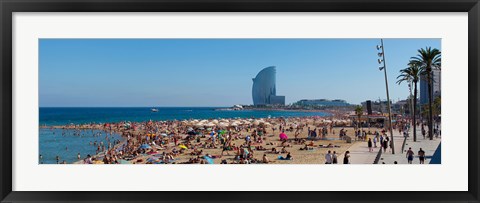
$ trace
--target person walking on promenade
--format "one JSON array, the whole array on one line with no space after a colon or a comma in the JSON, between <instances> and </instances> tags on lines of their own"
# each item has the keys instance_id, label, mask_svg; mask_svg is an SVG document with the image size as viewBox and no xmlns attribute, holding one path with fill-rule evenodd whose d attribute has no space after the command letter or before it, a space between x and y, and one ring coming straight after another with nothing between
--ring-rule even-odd
<instances>
[{"instance_id":1,"label":"person walking on promenade","mask_svg":"<svg viewBox=\"0 0 480 203\"><path fill-rule=\"evenodd\" d=\"M373 142L374 144L374 148L377 148L377 136L374 136Z\"/></svg>"},{"instance_id":2,"label":"person walking on promenade","mask_svg":"<svg viewBox=\"0 0 480 203\"><path fill-rule=\"evenodd\" d=\"M372 152L373 151L372 146L372 141L370 137L368 140L368 144L369 152Z\"/></svg>"},{"instance_id":3,"label":"person walking on promenade","mask_svg":"<svg viewBox=\"0 0 480 203\"><path fill-rule=\"evenodd\" d=\"M382 145L384 149L384 151L385 153L388 147L388 143L387 139L383 139L383 144Z\"/></svg>"},{"instance_id":4,"label":"person walking on promenade","mask_svg":"<svg viewBox=\"0 0 480 203\"><path fill-rule=\"evenodd\" d=\"M350 164L349 160L350 154L349 150L348 152L347 150L344 155L343 164Z\"/></svg>"},{"instance_id":5,"label":"person walking on promenade","mask_svg":"<svg viewBox=\"0 0 480 203\"><path fill-rule=\"evenodd\" d=\"M326 160L325 164L332 164L332 157L330 149L327 154L325 156L325 160Z\"/></svg>"},{"instance_id":6,"label":"person walking on promenade","mask_svg":"<svg viewBox=\"0 0 480 203\"><path fill-rule=\"evenodd\" d=\"M406 157L408 161L408 164L412 164L414 153L411 148L410 146L409 149L406 154Z\"/></svg>"},{"instance_id":7,"label":"person walking on promenade","mask_svg":"<svg viewBox=\"0 0 480 203\"><path fill-rule=\"evenodd\" d=\"M419 151L418 152L418 153L420 164L424 164L425 156L425 151L421 150L423 149L421 147Z\"/></svg>"},{"instance_id":8,"label":"person walking on promenade","mask_svg":"<svg viewBox=\"0 0 480 203\"><path fill-rule=\"evenodd\" d=\"M426 131L424 127L423 126L422 124L422 129L421 129L423 137L425 140L426 132Z\"/></svg>"},{"instance_id":9,"label":"person walking on promenade","mask_svg":"<svg viewBox=\"0 0 480 203\"><path fill-rule=\"evenodd\" d=\"M332 158L332 163L334 164L338 164L337 156L336 151L333 151Z\"/></svg>"}]
</instances>

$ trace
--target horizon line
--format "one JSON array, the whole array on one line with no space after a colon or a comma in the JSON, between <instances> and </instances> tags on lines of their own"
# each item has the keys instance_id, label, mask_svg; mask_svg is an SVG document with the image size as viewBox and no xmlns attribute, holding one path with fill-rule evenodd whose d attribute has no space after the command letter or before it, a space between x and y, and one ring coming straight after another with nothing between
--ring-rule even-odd
<instances>
[{"instance_id":1,"label":"horizon line","mask_svg":"<svg viewBox=\"0 0 480 203\"><path fill-rule=\"evenodd\" d=\"M43 106L39 106L39 108L181 108L207 108L220 107L222 108L227 106ZM229 107L231 107L232 106L228 106Z\"/></svg>"}]
</instances>

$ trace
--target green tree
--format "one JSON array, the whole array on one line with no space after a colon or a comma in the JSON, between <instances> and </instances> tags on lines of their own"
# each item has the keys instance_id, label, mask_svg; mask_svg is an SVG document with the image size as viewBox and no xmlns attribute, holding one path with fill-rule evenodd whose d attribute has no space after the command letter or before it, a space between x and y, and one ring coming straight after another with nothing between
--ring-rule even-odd
<instances>
[{"instance_id":1,"label":"green tree","mask_svg":"<svg viewBox=\"0 0 480 203\"><path fill-rule=\"evenodd\" d=\"M400 85L401 83L406 81L414 83L413 84L414 89L413 102L413 123L412 121L413 127L413 138L415 143L416 141L416 119L417 89L417 84L420 78L422 71L420 67L417 64L413 63L409 63L407 68L400 70L400 75L396 78L398 79L397 83Z\"/></svg>"},{"instance_id":2,"label":"green tree","mask_svg":"<svg viewBox=\"0 0 480 203\"><path fill-rule=\"evenodd\" d=\"M441 52L435 48L427 47L418 50L418 56L412 57L410 63L417 65L422 69L422 75L426 76L428 87L428 108L430 109L428 112L428 119L429 137L431 141L433 138L433 117L432 112L433 94L432 89L433 83L432 85L433 80L432 75L433 69L441 69Z\"/></svg>"},{"instance_id":3,"label":"green tree","mask_svg":"<svg viewBox=\"0 0 480 203\"><path fill-rule=\"evenodd\" d=\"M363 106L359 105L357 107L356 105L355 112L356 116L357 114L358 120L358 128L361 128L361 118L363 114Z\"/></svg>"}]
</instances>

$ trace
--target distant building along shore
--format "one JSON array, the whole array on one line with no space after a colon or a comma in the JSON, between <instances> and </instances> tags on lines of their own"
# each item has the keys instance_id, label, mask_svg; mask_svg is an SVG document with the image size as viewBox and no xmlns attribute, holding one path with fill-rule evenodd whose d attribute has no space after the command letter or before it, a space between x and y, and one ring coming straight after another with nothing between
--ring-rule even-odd
<instances>
[{"instance_id":1,"label":"distant building along shore","mask_svg":"<svg viewBox=\"0 0 480 203\"><path fill-rule=\"evenodd\" d=\"M276 70L274 65L269 67L265 68L259 72L255 78L253 78L252 95L254 107L255 106L280 105L281 106L285 105L285 96L276 96Z\"/></svg>"},{"instance_id":2,"label":"distant building along shore","mask_svg":"<svg viewBox=\"0 0 480 203\"><path fill-rule=\"evenodd\" d=\"M298 101L294 104L300 106L317 106L330 107L334 107L349 106L351 105L344 100L338 99L333 100L323 99L310 99L312 100L307 99L303 99L303 100Z\"/></svg>"}]
</instances>

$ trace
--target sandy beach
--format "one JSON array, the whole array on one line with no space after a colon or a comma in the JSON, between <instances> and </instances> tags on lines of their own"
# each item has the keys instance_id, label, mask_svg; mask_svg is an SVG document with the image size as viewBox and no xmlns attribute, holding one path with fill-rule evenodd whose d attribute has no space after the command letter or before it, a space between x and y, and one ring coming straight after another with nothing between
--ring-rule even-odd
<instances>
[{"instance_id":1,"label":"sandy beach","mask_svg":"<svg viewBox=\"0 0 480 203\"><path fill-rule=\"evenodd\" d=\"M94 129L117 133L126 139L110 148L99 146L100 152L90 157L84 157L74 164L92 163L97 164L110 164L114 163L131 164L157 164L161 163L174 164L196 163L233 164L241 163L278 164L322 164L326 163L325 156L329 151L335 152L339 164L343 163L344 154L355 141L355 128L351 126L354 122L346 116L333 118L311 117L275 118L240 119L224 119L169 121L154 121L130 123L126 122L99 124L70 125L58 126L42 126L42 128L71 129ZM363 129L368 135L382 130L374 127ZM346 142L350 138L354 141ZM291 157L286 158L289 152ZM341 132L343 136L339 136ZM289 160L281 160L285 158Z\"/></svg>"}]
</instances>

